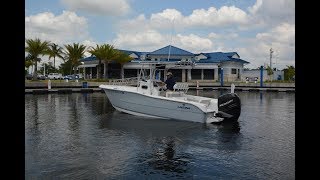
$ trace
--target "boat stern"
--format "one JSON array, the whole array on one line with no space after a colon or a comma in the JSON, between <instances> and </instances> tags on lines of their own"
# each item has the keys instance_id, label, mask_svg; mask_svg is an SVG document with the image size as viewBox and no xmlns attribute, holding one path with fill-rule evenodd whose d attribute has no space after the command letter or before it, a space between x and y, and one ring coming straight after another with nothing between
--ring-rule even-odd
<instances>
[{"instance_id":1,"label":"boat stern","mask_svg":"<svg viewBox=\"0 0 320 180\"><path fill-rule=\"evenodd\" d=\"M234 121L238 120L239 117L241 112L241 103L240 99L238 95L234 93L230 93L222 95L218 98L218 111L217 116L220 117L224 118L225 121Z\"/></svg>"},{"instance_id":2,"label":"boat stern","mask_svg":"<svg viewBox=\"0 0 320 180\"><path fill-rule=\"evenodd\" d=\"M207 113L206 116L205 122L208 123L218 123L223 121L224 119L223 117L219 117L219 114L214 112L210 112L212 113Z\"/></svg>"}]
</instances>

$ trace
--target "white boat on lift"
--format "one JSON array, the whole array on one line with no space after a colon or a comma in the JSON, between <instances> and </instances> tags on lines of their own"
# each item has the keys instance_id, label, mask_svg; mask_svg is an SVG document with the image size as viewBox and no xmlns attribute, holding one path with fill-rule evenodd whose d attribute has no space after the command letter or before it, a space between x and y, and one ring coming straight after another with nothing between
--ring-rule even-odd
<instances>
[{"instance_id":1,"label":"white boat on lift","mask_svg":"<svg viewBox=\"0 0 320 180\"><path fill-rule=\"evenodd\" d=\"M108 84L103 84L99 86L106 94L113 107L117 110L129 114L154 118L171 119L203 123L209 123L225 121L235 121L239 118L241 110L241 105L239 97L233 92L225 94L216 99L212 98L191 95L187 94L189 88L187 83L176 83L174 87L174 91L164 90L166 88L161 85L160 80L155 79L155 75L157 68L157 62L144 62L143 66L147 65L147 67L150 71L148 78L142 73L136 78L130 78L118 80L114 80Z\"/></svg>"}]
</instances>

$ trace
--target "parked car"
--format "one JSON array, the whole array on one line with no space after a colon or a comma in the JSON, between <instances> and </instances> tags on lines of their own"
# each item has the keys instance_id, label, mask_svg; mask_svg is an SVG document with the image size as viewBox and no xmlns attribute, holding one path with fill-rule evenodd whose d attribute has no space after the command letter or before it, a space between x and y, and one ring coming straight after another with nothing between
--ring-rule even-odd
<instances>
[{"instance_id":1,"label":"parked car","mask_svg":"<svg viewBox=\"0 0 320 180\"><path fill-rule=\"evenodd\" d=\"M51 79L63 79L63 78L62 74L58 73L49 73L48 78Z\"/></svg>"},{"instance_id":2,"label":"parked car","mask_svg":"<svg viewBox=\"0 0 320 180\"><path fill-rule=\"evenodd\" d=\"M66 77L65 75L63 79L73 80L78 79L79 79L79 76L77 75L66 75Z\"/></svg>"},{"instance_id":3,"label":"parked car","mask_svg":"<svg viewBox=\"0 0 320 180\"><path fill-rule=\"evenodd\" d=\"M39 74L37 75L37 79L42 80L48 79L47 78L47 77L43 75Z\"/></svg>"},{"instance_id":4,"label":"parked car","mask_svg":"<svg viewBox=\"0 0 320 180\"><path fill-rule=\"evenodd\" d=\"M84 79L83 75L81 74L76 74L78 77L78 79Z\"/></svg>"}]
</instances>

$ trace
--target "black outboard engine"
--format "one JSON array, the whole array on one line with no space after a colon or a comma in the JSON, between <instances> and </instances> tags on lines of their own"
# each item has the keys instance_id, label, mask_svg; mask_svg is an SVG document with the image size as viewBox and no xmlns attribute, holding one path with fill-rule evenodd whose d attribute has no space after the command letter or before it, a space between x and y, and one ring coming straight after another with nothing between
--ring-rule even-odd
<instances>
[{"instance_id":1,"label":"black outboard engine","mask_svg":"<svg viewBox=\"0 0 320 180\"><path fill-rule=\"evenodd\" d=\"M217 115L220 117L224 118L224 121L234 121L238 120L239 117L241 112L241 104L240 99L237 94L233 93L230 93L222 95L218 98L218 111Z\"/></svg>"}]
</instances>

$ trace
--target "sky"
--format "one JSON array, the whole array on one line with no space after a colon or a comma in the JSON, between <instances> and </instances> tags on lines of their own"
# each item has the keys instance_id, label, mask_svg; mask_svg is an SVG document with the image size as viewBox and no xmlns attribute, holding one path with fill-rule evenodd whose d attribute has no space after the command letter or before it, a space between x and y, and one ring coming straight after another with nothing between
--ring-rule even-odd
<instances>
[{"instance_id":1,"label":"sky","mask_svg":"<svg viewBox=\"0 0 320 180\"><path fill-rule=\"evenodd\" d=\"M111 44L117 49L130 50L144 52L151 52L166 46L170 44L193 53L224 52L237 52L240 58L249 62L245 67L251 69L270 64L270 51L272 47L272 66L281 69L291 65L295 66L295 0L289 0L40 0L25 0L25 33L26 39L40 38L57 44L63 47L67 44L78 43L94 47L98 44ZM61 64L62 60L57 60L56 64ZM44 62L48 61L47 57L43 57ZM86 56L91 55L87 52Z\"/></svg>"}]
</instances>

